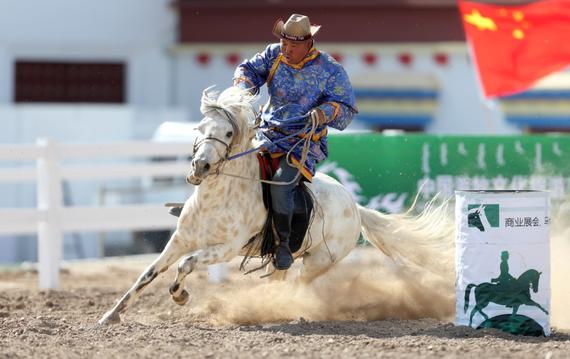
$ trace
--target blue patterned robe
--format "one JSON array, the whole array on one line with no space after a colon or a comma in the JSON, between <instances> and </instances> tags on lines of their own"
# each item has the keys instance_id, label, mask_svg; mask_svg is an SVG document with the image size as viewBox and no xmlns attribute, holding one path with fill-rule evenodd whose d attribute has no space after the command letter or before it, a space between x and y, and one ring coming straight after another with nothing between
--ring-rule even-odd
<instances>
[{"instance_id":1,"label":"blue patterned robe","mask_svg":"<svg viewBox=\"0 0 570 359\"><path fill-rule=\"evenodd\" d=\"M310 181L315 171L315 164L325 159L328 155L327 140L327 126L342 130L348 126L357 110L354 93L348 77L342 66L329 55L312 48L304 59L298 64L288 64L280 52L280 44L270 44L264 51L245 61L237 67L234 77L234 85L258 92L260 87L267 83L270 98L263 108L261 117L262 121L258 137L262 144L275 156L280 156L286 153L300 140L298 136L275 144L274 141L281 139L302 129L311 120L306 116L313 108L319 108L326 114L327 124L316 129L303 170L303 175ZM297 164L301 158L302 144L298 144L292 151L293 162Z\"/></svg>"}]
</instances>

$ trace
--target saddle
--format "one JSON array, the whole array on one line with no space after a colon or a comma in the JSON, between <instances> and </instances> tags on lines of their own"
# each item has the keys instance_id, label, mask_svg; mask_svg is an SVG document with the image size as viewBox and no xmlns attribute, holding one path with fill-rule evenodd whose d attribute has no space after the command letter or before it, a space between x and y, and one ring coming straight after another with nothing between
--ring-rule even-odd
<instances>
[{"instance_id":1,"label":"saddle","mask_svg":"<svg viewBox=\"0 0 570 359\"><path fill-rule=\"evenodd\" d=\"M313 204L312 194L305 184L306 180L303 176L300 183L296 188L294 195L294 211L292 221L292 229L289 244L292 253L299 251L301 247L312 218ZM263 197L264 204L268 212L268 216L262 232L263 236L261 246L261 256L263 257L274 254L276 247L276 235L273 226L273 210L271 204L270 184L266 183L262 183ZM279 163L279 158L272 158L270 154L265 152L261 152L257 154L260 165L260 177L264 180L271 180Z\"/></svg>"}]
</instances>

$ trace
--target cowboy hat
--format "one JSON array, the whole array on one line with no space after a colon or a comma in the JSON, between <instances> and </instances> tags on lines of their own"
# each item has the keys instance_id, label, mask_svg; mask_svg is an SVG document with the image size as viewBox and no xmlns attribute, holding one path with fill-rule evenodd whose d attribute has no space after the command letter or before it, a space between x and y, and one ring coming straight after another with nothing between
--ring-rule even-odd
<instances>
[{"instance_id":1,"label":"cowboy hat","mask_svg":"<svg viewBox=\"0 0 570 359\"><path fill-rule=\"evenodd\" d=\"M281 38L294 41L302 41L310 39L318 32L321 26L319 25L311 25L308 17L304 15L294 14L285 22L281 19L277 20L273 28L273 34L278 37Z\"/></svg>"}]
</instances>

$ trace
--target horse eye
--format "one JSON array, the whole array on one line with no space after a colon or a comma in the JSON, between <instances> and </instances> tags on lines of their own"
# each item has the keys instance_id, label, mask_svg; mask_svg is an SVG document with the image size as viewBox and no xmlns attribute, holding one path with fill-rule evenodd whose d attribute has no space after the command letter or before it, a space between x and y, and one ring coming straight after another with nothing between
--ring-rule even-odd
<instances>
[{"instance_id":1,"label":"horse eye","mask_svg":"<svg viewBox=\"0 0 570 359\"><path fill-rule=\"evenodd\" d=\"M233 136L233 132L231 131L230 131L226 133L226 137L229 138L231 138Z\"/></svg>"}]
</instances>

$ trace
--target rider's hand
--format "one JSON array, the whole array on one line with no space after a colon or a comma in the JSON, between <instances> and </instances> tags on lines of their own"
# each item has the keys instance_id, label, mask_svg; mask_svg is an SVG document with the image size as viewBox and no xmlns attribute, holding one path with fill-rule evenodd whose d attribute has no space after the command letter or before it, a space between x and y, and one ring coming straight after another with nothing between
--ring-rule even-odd
<instances>
[{"instance_id":1,"label":"rider's hand","mask_svg":"<svg viewBox=\"0 0 570 359\"><path fill-rule=\"evenodd\" d=\"M321 109L317 108L314 109L310 111L310 113L311 118L314 118L316 121L318 125L323 125L327 123L327 119L325 114Z\"/></svg>"}]
</instances>

